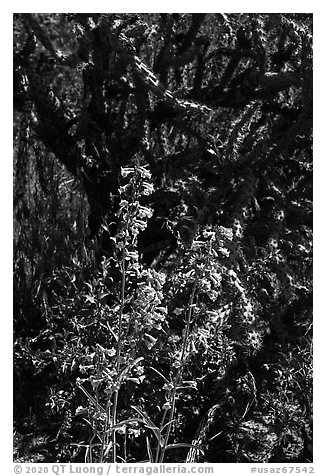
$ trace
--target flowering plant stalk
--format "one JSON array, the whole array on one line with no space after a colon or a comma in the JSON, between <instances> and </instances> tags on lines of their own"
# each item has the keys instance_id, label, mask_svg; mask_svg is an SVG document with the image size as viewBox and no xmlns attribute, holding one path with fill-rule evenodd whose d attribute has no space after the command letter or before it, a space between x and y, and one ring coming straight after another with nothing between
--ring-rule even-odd
<instances>
[{"instance_id":1,"label":"flowering plant stalk","mask_svg":"<svg viewBox=\"0 0 326 476\"><path fill-rule=\"evenodd\" d=\"M145 301L144 292L138 282L147 275L140 265L136 246L138 233L146 228L146 222L152 213L151 209L140 204L140 197L152 193L153 187L150 174L146 167L136 164L132 167L125 167L121 169L121 182L128 182L121 185L119 190L121 198L117 215L119 221L117 235L111 238L115 245L115 259L108 260L104 258L102 262L102 275L99 281L101 292L98 296L87 295L88 300L99 306L101 325L108 333L105 340L111 343L113 335L113 345L105 347L97 344L93 360L94 364L94 372L87 380L91 382L96 397L93 397L79 380L78 385L86 397L91 406L90 422L93 433L86 454L86 462L93 462L93 451L95 447L99 447L97 462L103 462L107 460L109 454L112 453L112 461L116 463L119 457L117 453L117 432L123 432L127 424L134 424L136 419L126 419L122 423L118 421L118 413L119 393L122 385L129 380L136 381L142 381L142 370L140 363L144 358L137 355L144 331L147 325L147 339L151 340L148 314L155 309L141 309L140 303ZM101 300L111 294L119 296L117 305L112 306L102 305ZM118 277L118 289L110 288L117 284L110 276L112 269ZM100 396L103 400L103 391L107 401L104 406L99 404ZM130 305L131 310L127 311L126 306L127 300ZM94 288L88 283L90 289L94 294ZM94 443L96 437L100 443ZM141 317L145 317L141 325ZM138 374L133 377L133 371ZM161 308L161 315L165 310ZM163 314L158 317L163 319ZM106 314L102 312L105 308Z\"/></svg>"},{"instance_id":2,"label":"flowering plant stalk","mask_svg":"<svg viewBox=\"0 0 326 476\"><path fill-rule=\"evenodd\" d=\"M136 248L138 232L146 228L146 220L150 217L152 213L151 209L140 205L139 198L143 195L148 195L153 192L153 187L150 181L151 176L146 167L137 165L134 167L126 167L121 169L121 178L131 178L125 186L121 186L119 190L121 194L120 208L118 214L121 224L116 243L117 249L121 251L120 271L121 273L121 284L119 314L116 354L116 371L119 381L121 374L121 364L123 359L122 355L124 344L124 328L123 330L126 287L126 283L127 277L134 275L139 276L138 254ZM114 463L117 461L117 444L116 440L117 416L117 411L120 385L115 385L113 396L112 417L112 434L113 454L112 459Z\"/></svg>"}]
</instances>

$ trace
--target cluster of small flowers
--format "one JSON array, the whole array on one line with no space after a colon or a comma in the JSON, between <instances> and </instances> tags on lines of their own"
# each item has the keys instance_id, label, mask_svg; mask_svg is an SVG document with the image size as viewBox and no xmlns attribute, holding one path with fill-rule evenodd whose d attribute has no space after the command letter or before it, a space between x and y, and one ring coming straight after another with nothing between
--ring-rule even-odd
<instances>
[{"instance_id":1,"label":"cluster of small flowers","mask_svg":"<svg viewBox=\"0 0 326 476\"><path fill-rule=\"evenodd\" d=\"M141 196L147 196L153 193L154 188L151 182L151 175L149 171L145 166L136 165L132 167L121 167L121 179L128 179L127 183L120 186L119 190L121 198L119 206L119 210L117 214L120 219L120 230L116 237L116 245L118 249L123 249L129 244L134 247L137 239L137 235L147 227L147 220L151 217L153 212L151 209L140 204L139 200Z\"/></svg>"}]
</instances>

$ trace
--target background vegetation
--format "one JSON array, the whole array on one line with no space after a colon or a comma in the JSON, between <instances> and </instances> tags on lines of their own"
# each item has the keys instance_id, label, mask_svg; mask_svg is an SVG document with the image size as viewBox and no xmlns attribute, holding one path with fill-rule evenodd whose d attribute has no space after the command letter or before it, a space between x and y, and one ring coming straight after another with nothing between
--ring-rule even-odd
<instances>
[{"instance_id":1,"label":"background vegetation","mask_svg":"<svg viewBox=\"0 0 326 476\"><path fill-rule=\"evenodd\" d=\"M187 14L14 14L14 30L14 458L18 461L99 462L103 461L232 462L312 462L312 15L304 14Z\"/></svg>"}]
</instances>

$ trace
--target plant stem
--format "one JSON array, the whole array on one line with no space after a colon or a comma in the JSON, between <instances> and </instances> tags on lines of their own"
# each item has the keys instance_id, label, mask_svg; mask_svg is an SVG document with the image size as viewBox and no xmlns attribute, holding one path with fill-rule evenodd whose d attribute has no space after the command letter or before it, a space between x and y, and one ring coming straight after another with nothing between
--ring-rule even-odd
<instances>
[{"instance_id":1,"label":"plant stem","mask_svg":"<svg viewBox=\"0 0 326 476\"><path fill-rule=\"evenodd\" d=\"M192 320L193 304L195 295L196 287L196 283L195 281L190 298L188 310L186 326L184 335L183 340L182 349L180 359L180 365L178 369L177 374L174 380L173 388L172 393L172 404L169 417L169 421L167 425L167 428L161 453L159 460L160 464L163 461L170 434L172 427L176 404L176 398L179 385L182 378L183 370L185 362L187 348L191 322ZM161 428L163 426L166 413L163 416Z\"/></svg>"},{"instance_id":2,"label":"plant stem","mask_svg":"<svg viewBox=\"0 0 326 476\"><path fill-rule=\"evenodd\" d=\"M113 401L112 416L112 425L115 426L117 422L117 410L119 391L119 378L121 362L122 342L122 331L123 313L125 302L126 275L126 248L124 245L122 252L122 274L121 291L120 302L119 319L118 330L117 353L117 362L116 366L117 378L117 386L114 391ZM113 455L113 463L116 463L117 454L116 449L116 430L114 427L112 431Z\"/></svg>"}]
</instances>

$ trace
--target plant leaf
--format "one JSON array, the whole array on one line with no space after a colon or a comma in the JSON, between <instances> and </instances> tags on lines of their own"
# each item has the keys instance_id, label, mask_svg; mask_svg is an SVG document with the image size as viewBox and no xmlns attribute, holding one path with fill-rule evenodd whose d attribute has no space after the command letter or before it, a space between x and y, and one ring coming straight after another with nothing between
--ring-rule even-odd
<instances>
[{"instance_id":1,"label":"plant leaf","mask_svg":"<svg viewBox=\"0 0 326 476\"><path fill-rule=\"evenodd\" d=\"M138 408L134 406L131 406L131 408L135 410L143 419L143 423L145 423L148 428L152 430L158 441L161 446L162 446L164 441L162 436L160 430L144 412Z\"/></svg>"},{"instance_id":2,"label":"plant leaf","mask_svg":"<svg viewBox=\"0 0 326 476\"><path fill-rule=\"evenodd\" d=\"M178 443L174 444L169 444L165 447L166 451L167 449L184 448L193 448L199 451L204 455L204 452L201 447L198 446L193 444L181 443Z\"/></svg>"},{"instance_id":3,"label":"plant leaf","mask_svg":"<svg viewBox=\"0 0 326 476\"><path fill-rule=\"evenodd\" d=\"M153 367L150 367L151 371L152 370L160 376L165 380L165 382L169 383L169 382L165 376L160 372Z\"/></svg>"},{"instance_id":4,"label":"plant leaf","mask_svg":"<svg viewBox=\"0 0 326 476\"><path fill-rule=\"evenodd\" d=\"M154 463L154 460L152 450L150 444L149 439L146 435L146 440L148 456L149 456L150 463Z\"/></svg>"}]
</instances>

